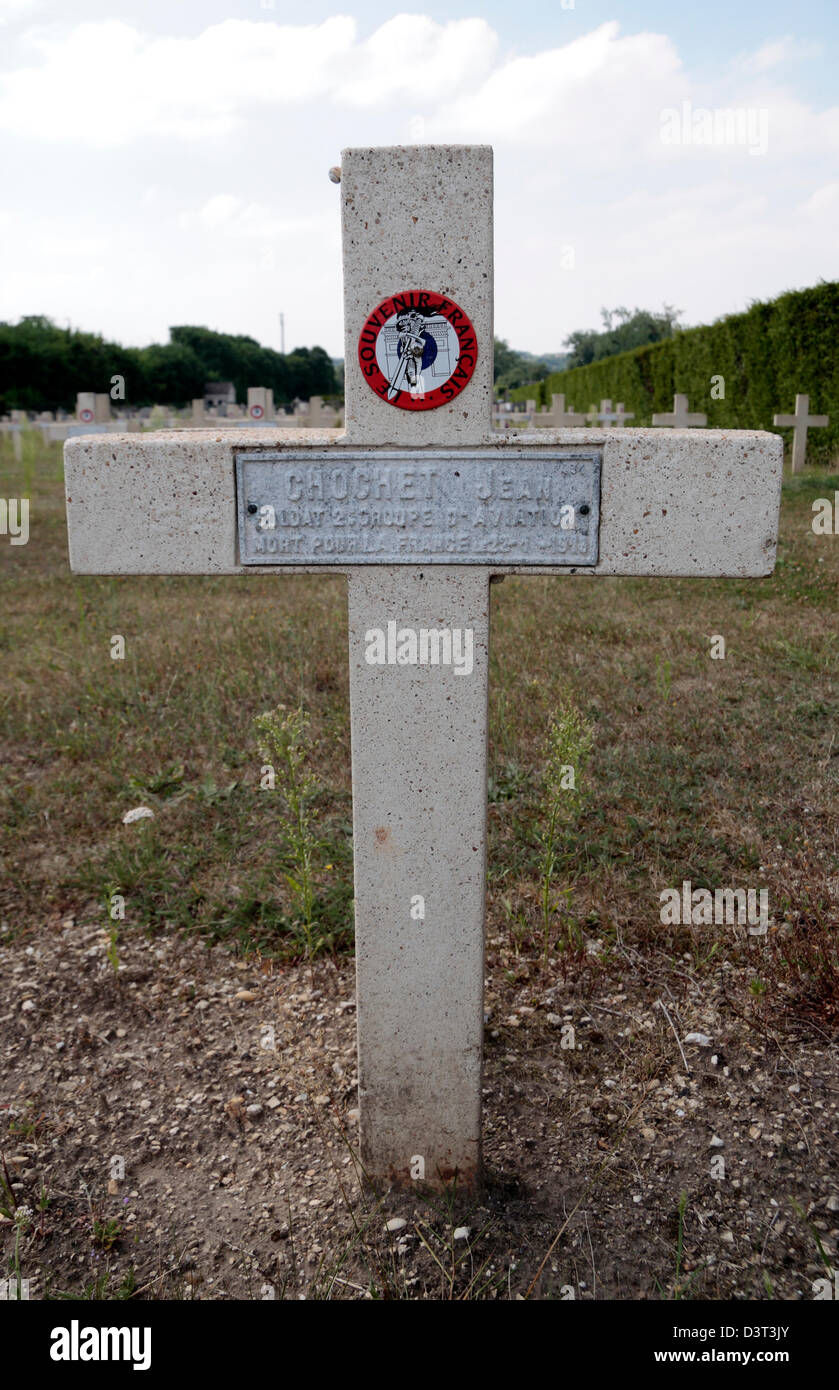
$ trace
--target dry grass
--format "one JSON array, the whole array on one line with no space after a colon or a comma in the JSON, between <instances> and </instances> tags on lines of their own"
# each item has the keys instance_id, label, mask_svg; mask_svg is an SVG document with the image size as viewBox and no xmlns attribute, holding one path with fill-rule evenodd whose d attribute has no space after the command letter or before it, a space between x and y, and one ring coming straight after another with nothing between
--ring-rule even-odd
<instances>
[{"instance_id":1,"label":"dry grass","mask_svg":"<svg viewBox=\"0 0 839 1390\"><path fill-rule=\"evenodd\" d=\"M326 944L337 951L351 942L351 812L345 593L337 577L127 578L71 576L67 561L60 451L31 432L18 464L6 439L0 445L0 495L32 497L31 540L24 548L0 538L0 819L0 915L6 935L35 933L48 918L86 909L118 885L129 905L126 927L196 929L248 949L287 955L300 951L281 882L286 850L274 800L259 790L260 763L252 717L279 703L306 706L319 744L320 822L329 847L318 880L318 915ZM571 889L569 912L589 938L676 957L686 951L698 958L731 945L715 928L661 927L659 890L689 878L695 887L767 886L776 923L796 924L802 912L816 914L835 972L837 852L839 537L812 535L811 501L839 489L839 477L804 477L785 484L779 565L772 578L756 581L511 578L494 588L491 690L490 932L507 931L525 954L539 949L538 847L539 787L545 731L559 700L569 695L595 727L590 802L561 845L561 882ZM784 972L807 976L813 962L782 933L761 950L783 950ZM155 808L155 820L124 828L121 814L141 801ZM726 660L710 659L711 634L726 637ZM110 638L125 636L126 660L110 660ZM780 986L769 967L761 975L769 995Z\"/></svg>"}]
</instances>

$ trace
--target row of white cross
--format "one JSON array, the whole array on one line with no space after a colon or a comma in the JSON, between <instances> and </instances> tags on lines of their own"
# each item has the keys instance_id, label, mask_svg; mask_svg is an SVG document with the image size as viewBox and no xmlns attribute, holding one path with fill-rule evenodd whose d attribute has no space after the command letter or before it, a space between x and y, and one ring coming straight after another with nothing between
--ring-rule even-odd
<instances>
[{"instance_id":1,"label":"row of white cross","mask_svg":"<svg viewBox=\"0 0 839 1390\"><path fill-rule=\"evenodd\" d=\"M595 425L618 428L636 418L634 412L627 412L623 402L618 402L613 411L611 399L601 399L599 412L594 407L586 414L575 412L571 404L566 410L564 393L553 394L551 409L534 416L534 422L541 427L560 428L571 428ZM775 413L772 423L777 427L789 427L793 428L792 473L800 473L804 470L808 429L826 427L829 422L829 415L810 415L809 410L809 394L797 393L795 399L795 411L791 414ZM690 412L688 398L685 394L676 393L672 412L653 413L652 422L654 426L682 429L707 426L707 416L700 412ZM15 434L20 422L14 421L15 428L8 431ZM15 437L16 454L19 446Z\"/></svg>"},{"instance_id":2,"label":"row of white cross","mask_svg":"<svg viewBox=\"0 0 839 1390\"><path fill-rule=\"evenodd\" d=\"M634 413L625 411L624 402L618 402L613 412L611 399L601 400L599 412L594 407L586 414L575 412L572 405L565 407L565 394L552 394L552 408L533 418L535 422L555 428L580 427L590 424L619 427L636 417ZM794 414L777 413L772 417L775 427L793 427L792 472L797 473L803 470L806 452L807 433L809 428L826 427L829 422L829 415L809 415L809 394L796 394ZM673 412L655 413L652 417L652 425L681 429L707 426L707 415L699 412L690 413L688 396L678 393L674 395Z\"/></svg>"}]
</instances>

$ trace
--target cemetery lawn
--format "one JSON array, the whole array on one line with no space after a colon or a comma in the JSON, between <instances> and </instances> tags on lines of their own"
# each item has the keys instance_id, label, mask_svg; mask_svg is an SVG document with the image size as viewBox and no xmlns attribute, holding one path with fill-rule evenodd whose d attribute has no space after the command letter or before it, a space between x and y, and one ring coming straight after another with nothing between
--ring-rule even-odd
<instances>
[{"instance_id":1,"label":"cemetery lawn","mask_svg":"<svg viewBox=\"0 0 839 1390\"><path fill-rule=\"evenodd\" d=\"M839 1244L839 537L812 534L812 502L839 491L839 475L806 475L785 481L778 568L764 581L510 578L492 588L484 1192L480 1198L388 1194L378 1201L356 1183L351 811L345 590L340 578L87 578L69 574L60 450L27 431L22 462L0 440L0 497L31 497L31 541L16 547L0 535L0 1278L19 1265L35 1296L258 1298L267 1283L282 1297L497 1297L810 1299ZM311 719L310 766L317 779L313 961L289 882L295 864L279 791L265 791L254 717L280 704L304 707ZM572 703L594 729L583 808L561 834L547 945L541 915L539 830L545 825L541 778L550 716ZM661 925L659 893L687 881L695 888L767 888L772 926L764 939L732 926ZM155 815L125 826L123 814L142 805ZM15 1213L31 1208L15 1255ZM711 659L711 636L725 637L725 660ZM115 893L125 900L124 920L108 916ZM125 637L125 659L110 659L114 637ZM112 1175L111 1156L124 1157L125 1178Z\"/></svg>"}]
</instances>

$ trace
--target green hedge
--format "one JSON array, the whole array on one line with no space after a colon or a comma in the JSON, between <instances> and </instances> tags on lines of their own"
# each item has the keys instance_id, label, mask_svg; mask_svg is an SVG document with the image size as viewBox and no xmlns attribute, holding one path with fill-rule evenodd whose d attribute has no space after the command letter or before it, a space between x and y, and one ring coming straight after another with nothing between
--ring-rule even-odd
<instances>
[{"instance_id":1,"label":"green hedge","mask_svg":"<svg viewBox=\"0 0 839 1390\"><path fill-rule=\"evenodd\" d=\"M551 394L563 392L575 410L584 412L604 398L623 402L627 411L636 414L632 426L650 425L653 412L671 411L675 392L687 394L691 410L705 412L709 428L773 429L772 418L775 413L793 413L796 392L810 394L810 413L830 415L829 426L808 432L807 462L819 466L832 465L839 453L839 282L822 282L814 288L787 293L772 301L753 303L745 313L728 316L710 325L679 331L674 338L550 376L543 381L509 392L513 400L535 399L549 407ZM724 376L725 399L711 399L712 377ZM787 448L791 446L792 430L783 430Z\"/></svg>"}]
</instances>

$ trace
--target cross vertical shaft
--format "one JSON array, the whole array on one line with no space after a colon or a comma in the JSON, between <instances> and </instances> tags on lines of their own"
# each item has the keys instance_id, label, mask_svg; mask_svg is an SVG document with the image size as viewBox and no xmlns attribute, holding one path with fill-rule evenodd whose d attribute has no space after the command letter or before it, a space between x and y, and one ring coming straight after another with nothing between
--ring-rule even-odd
<instances>
[{"instance_id":1,"label":"cross vertical shaft","mask_svg":"<svg viewBox=\"0 0 839 1390\"><path fill-rule=\"evenodd\" d=\"M420 1176L430 1183L472 1183L479 1171L483 1013L489 585L484 567L428 567L423 570L379 566L349 576L349 625L361 1161L369 1175L402 1184ZM472 631L472 671L459 673L453 665L367 665L365 635L392 620L400 632L449 627Z\"/></svg>"},{"instance_id":2,"label":"cross vertical shaft","mask_svg":"<svg viewBox=\"0 0 839 1390\"><path fill-rule=\"evenodd\" d=\"M348 577L361 1159L369 1176L405 1185L416 1181L473 1183L479 1175L485 900L486 766L490 569L481 565L402 565L349 569ZM341 184L344 265L346 442L356 448L370 446L373 471L376 445L403 448L481 446L491 441L493 359L492 150L487 147L418 146L343 151ZM472 380L450 405L427 411L396 409L372 392L358 361L359 329L386 296L422 289L447 296L463 307L477 330L478 356ZM421 631L471 634L472 666L391 661ZM378 631L394 639L383 663L370 664L368 636ZM434 466L421 454L417 468Z\"/></svg>"}]
</instances>

